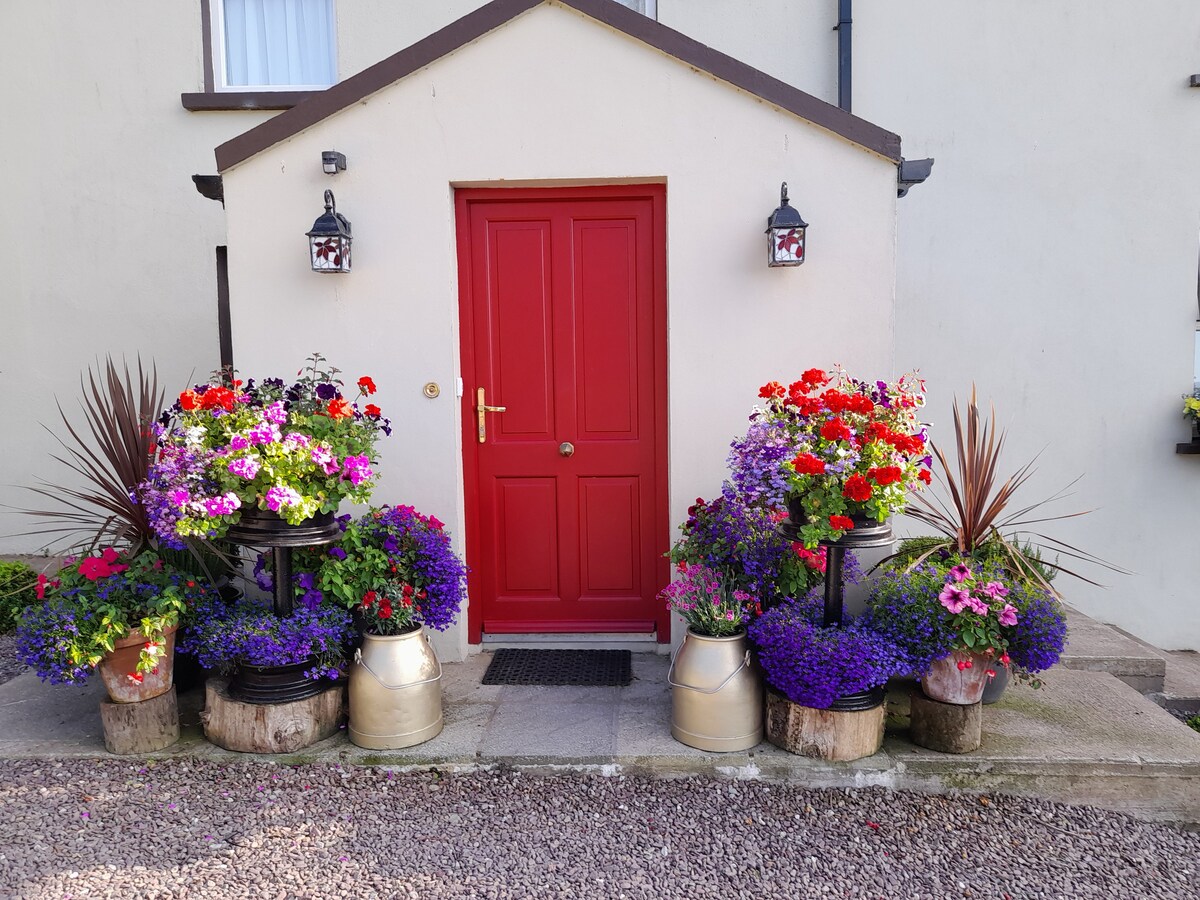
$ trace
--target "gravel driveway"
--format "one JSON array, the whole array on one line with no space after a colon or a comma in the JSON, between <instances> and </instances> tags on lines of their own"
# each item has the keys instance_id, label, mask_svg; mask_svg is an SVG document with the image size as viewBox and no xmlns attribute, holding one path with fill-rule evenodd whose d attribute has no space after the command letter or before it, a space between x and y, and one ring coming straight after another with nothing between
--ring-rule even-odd
<instances>
[{"instance_id":1,"label":"gravel driveway","mask_svg":"<svg viewBox=\"0 0 1200 900\"><path fill-rule=\"evenodd\" d=\"M935 797L873 789L820 791L754 782L585 777L576 775L546 778L502 772L443 777L433 772L395 776L379 769L169 760L151 765L118 760L0 761L0 896L25 900L76 900L80 898L356 898L605 898L1012 897L1196 898L1200 835L1095 810L996 797Z\"/></svg>"}]
</instances>

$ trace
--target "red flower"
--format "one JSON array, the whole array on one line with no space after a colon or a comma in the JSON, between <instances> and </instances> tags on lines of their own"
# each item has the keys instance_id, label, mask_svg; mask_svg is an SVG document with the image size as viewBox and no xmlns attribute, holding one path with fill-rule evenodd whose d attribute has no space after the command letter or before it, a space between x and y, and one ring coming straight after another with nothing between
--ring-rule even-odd
<instances>
[{"instance_id":1,"label":"red flower","mask_svg":"<svg viewBox=\"0 0 1200 900\"><path fill-rule=\"evenodd\" d=\"M367 395L371 395L375 393L377 389L375 384L371 378L367 376L364 376L359 379L357 383L363 394Z\"/></svg>"},{"instance_id":2,"label":"red flower","mask_svg":"<svg viewBox=\"0 0 1200 900\"><path fill-rule=\"evenodd\" d=\"M853 522L849 517L838 515L830 515L829 522L832 529L839 531L847 531L852 530L854 526Z\"/></svg>"},{"instance_id":3,"label":"red flower","mask_svg":"<svg viewBox=\"0 0 1200 900\"><path fill-rule=\"evenodd\" d=\"M868 441L878 441L889 442L892 433L888 426L879 422L870 422L866 428L866 436Z\"/></svg>"},{"instance_id":4,"label":"red flower","mask_svg":"<svg viewBox=\"0 0 1200 900\"><path fill-rule=\"evenodd\" d=\"M389 619L392 617L393 611L392 607L389 601L385 598L378 611L379 616L384 619Z\"/></svg>"},{"instance_id":5,"label":"red flower","mask_svg":"<svg viewBox=\"0 0 1200 900\"><path fill-rule=\"evenodd\" d=\"M91 581L95 581L101 578L114 574L112 568L102 558L96 557L90 557L80 562L79 569L80 574Z\"/></svg>"},{"instance_id":6,"label":"red flower","mask_svg":"<svg viewBox=\"0 0 1200 900\"><path fill-rule=\"evenodd\" d=\"M883 486L900 481L902 478L902 471L900 467L896 466L886 466L869 469L867 475L875 481L878 485Z\"/></svg>"},{"instance_id":7,"label":"red flower","mask_svg":"<svg viewBox=\"0 0 1200 900\"><path fill-rule=\"evenodd\" d=\"M854 474L848 478L842 492L843 496L854 502L864 502L870 499L873 494L873 488L869 481L861 474Z\"/></svg>"},{"instance_id":8,"label":"red flower","mask_svg":"<svg viewBox=\"0 0 1200 900\"><path fill-rule=\"evenodd\" d=\"M846 409L852 412L864 415L869 415L874 412L875 403L868 397L861 394L853 394L847 400L845 406Z\"/></svg>"},{"instance_id":9,"label":"red flower","mask_svg":"<svg viewBox=\"0 0 1200 900\"><path fill-rule=\"evenodd\" d=\"M782 384L777 381L771 381L761 387L759 391L759 397L764 399L779 398L783 398L786 392Z\"/></svg>"},{"instance_id":10,"label":"red flower","mask_svg":"<svg viewBox=\"0 0 1200 900\"><path fill-rule=\"evenodd\" d=\"M221 386L211 386L200 397L200 408L207 410L219 407L230 412L234 406L236 396L232 390Z\"/></svg>"},{"instance_id":11,"label":"red flower","mask_svg":"<svg viewBox=\"0 0 1200 900\"><path fill-rule=\"evenodd\" d=\"M381 416L381 410L376 404L367 404L365 407L365 414L370 417L377 418Z\"/></svg>"},{"instance_id":12,"label":"red flower","mask_svg":"<svg viewBox=\"0 0 1200 900\"><path fill-rule=\"evenodd\" d=\"M430 515L427 519L428 524L432 527L438 530L442 530L444 527L444 523L442 522L434 516Z\"/></svg>"},{"instance_id":13,"label":"red flower","mask_svg":"<svg viewBox=\"0 0 1200 900\"><path fill-rule=\"evenodd\" d=\"M797 407L798 411L804 416L813 416L820 412L821 408L820 400L814 397L802 396L798 396L794 399L789 399L790 403Z\"/></svg>"},{"instance_id":14,"label":"red flower","mask_svg":"<svg viewBox=\"0 0 1200 900\"><path fill-rule=\"evenodd\" d=\"M351 418L354 414L354 410L349 402L342 398L334 398L329 401L327 409L327 414L330 418L335 419Z\"/></svg>"},{"instance_id":15,"label":"red flower","mask_svg":"<svg viewBox=\"0 0 1200 900\"><path fill-rule=\"evenodd\" d=\"M368 607L372 605L377 601L378 597L377 593L372 590L365 592L362 602L364 607Z\"/></svg>"},{"instance_id":16,"label":"red flower","mask_svg":"<svg viewBox=\"0 0 1200 900\"><path fill-rule=\"evenodd\" d=\"M924 469L918 471L918 477L924 484L929 485L931 482L931 471Z\"/></svg>"},{"instance_id":17,"label":"red flower","mask_svg":"<svg viewBox=\"0 0 1200 900\"><path fill-rule=\"evenodd\" d=\"M199 405L199 397L194 390L189 388L181 393L179 397L179 402L183 410L188 411L194 411Z\"/></svg>"},{"instance_id":18,"label":"red flower","mask_svg":"<svg viewBox=\"0 0 1200 900\"><path fill-rule=\"evenodd\" d=\"M823 439L830 441L836 441L849 440L851 433L850 428L839 418L836 417L825 422L821 427L820 434Z\"/></svg>"},{"instance_id":19,"label":"red flower","mask_svg":"<svg viewBox=\"0 0 1200 900\"><path fill-rule=\"evenodd\" d=\"M804 372L801 377L803 382L811 387L821 386L828 382L828 378L826 374L823 370L812 368Z\"/></svg>"},{"instance_id":20,"label":"red flower","mask_svg":"<svg viewBox=\"0 0 1200 900\"><path fill-rule=\"evenodd\" d=\"M821 399L830 412L837 414L848 408L849 396L837 390L832 389L825 392L821 395Z\"/></svg>"},{"instance_id":21,"label":"red flower","mask_svg":"<svg viewBox=\"0 0 1200 900\"><path fill-rule=\"evenodd\" d=\"M806 475L810 475L821 474L825 472L826 466L824 462L814 455L809 453L801 453L794 458L793 463L796 470L797 474Z\"/></svg>"}]
</instances>

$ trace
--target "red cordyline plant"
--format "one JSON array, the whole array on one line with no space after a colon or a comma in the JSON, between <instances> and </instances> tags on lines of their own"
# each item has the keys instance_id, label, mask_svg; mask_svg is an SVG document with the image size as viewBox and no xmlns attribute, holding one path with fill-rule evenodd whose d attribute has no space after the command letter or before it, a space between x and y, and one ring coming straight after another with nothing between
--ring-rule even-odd
<instances>
[{"instance_id":1,"label":"red cordyline plant","mask_svg":"<svg viewBox=\"0 0 1200 900\"><path fill-rule=\"evenodd\" d=\"M946 539L923 545L919 553L908 562L909 569L938 552L947 550L964 557L995 559L1019 579L1039 586L1058 596L1047 576L1062 572L1094 585L1098 583L1054 561L1041 558L1041 549L1099 565L1124 574L1129 573L1077 548L1041 534L1022 530L1025 526L1086 515L1090 510L1046 516L1038 512L1046 505L1064 497L1078 478L1054 495L1009 512L1014 496L1035 470L1036 456L1001 483L997 474L1006 433L997 429L994 407L987 421L981 416L974 384L964 421L956 400L953 407L957 457L954 468L937 444L930 445L941 469L936 476L950 498L946 500L933 494L918 495L905 514L936 529ZM1022 546L1022 536L1030 539Z\"/></svg>"}]
</instances>

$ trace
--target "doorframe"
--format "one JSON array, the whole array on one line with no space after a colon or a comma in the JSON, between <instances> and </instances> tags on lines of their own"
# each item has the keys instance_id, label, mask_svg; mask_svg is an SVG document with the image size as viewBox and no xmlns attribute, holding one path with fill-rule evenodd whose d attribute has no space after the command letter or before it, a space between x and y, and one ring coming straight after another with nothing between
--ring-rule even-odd
<instances>
[{"instance_id":1,"label":"doorframe","mask_svg":"<svg viewBox=\"0 0 1200 900\"><path fill-rule=\"evenodd\" d=\"M479 520L478 448L471 378L475 371L473 308L471 290L473 282L469 206L474 203L550 200L620 199L651 200L653 257L652 264L653 337L655 352L653 379L655 441L656 445L654 515L654 539L664 552L655 564L656 590L667 585L670 575L669 561L665 555L670 545L668 461L668 372L666 186L663 182L633 184L539 187L480 187L456 188L454 198L456 244L458 259L460 370L464 386L461 411L466 560L468 567L468 644L482 643L483 614L481 598L479 551L481 544L481 526ZM663 644L670 643L671 617L664 602L655 613L656 640Z\"/></svg>"}]
</instances>

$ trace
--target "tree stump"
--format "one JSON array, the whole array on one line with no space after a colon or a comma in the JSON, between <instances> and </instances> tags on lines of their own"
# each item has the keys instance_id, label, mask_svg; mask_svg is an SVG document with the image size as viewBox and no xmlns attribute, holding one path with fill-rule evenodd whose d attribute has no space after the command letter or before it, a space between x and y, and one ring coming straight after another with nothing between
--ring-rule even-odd
<instances>
[{"instance_id":1,"label":"tree stump","mask_svg":"<svg viewBox=\"0 0 1200 900\"><path fill-rule=\"evenodd\" d=\"M766 737L773 744L792 753L805 757L835 761L850 761L873 755L879 751L883 740L886 711L886 703L870 710L847 712L801 706L780 695L770 692L767 697L766 716Z\"/></svg>"},{"instance_id":2,"label":"tree stump","mask_svg":"<svg viewBox=\"0 0 1200 900\"><path fill-rule=\"evenodd\" d=\"M296 751L334 735L338 730L344 716L344 686L333 686L311 697L282 704L251 704L232 699L228 692L228 679L211 677L206 683L205 708L200 715L206 738L218 746L232 751L255 753L284 753Z\"/></svg>"},{"instance_id":3,"label":"tree stump","mask_svg":"<svg viewBox=\"0 0 1200 900\"><path fill-rule=\"evenodd\" d=\"M180 732L176 690L173 685L168 691L153 698L140 702L118 703L105 698L100 705L100 713L106 749L114 755L132 755L162 750L178 741Z\"/></svg>"},{"instance_id":4,"label":"tree stump","mask_svg":"<svg viewBox=\"0 0 1200 900\"><path fill-rule=\"evenodd\" d=\"M910 736L914 743L922 747L945 753L966 753L978 749L981 743L982 703L966 705L947 703L929 698L917 687L910 694L911 715Z\"/></svg>"}]
</instances>

